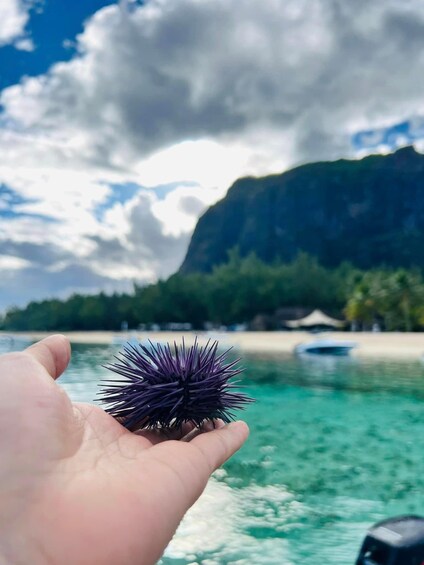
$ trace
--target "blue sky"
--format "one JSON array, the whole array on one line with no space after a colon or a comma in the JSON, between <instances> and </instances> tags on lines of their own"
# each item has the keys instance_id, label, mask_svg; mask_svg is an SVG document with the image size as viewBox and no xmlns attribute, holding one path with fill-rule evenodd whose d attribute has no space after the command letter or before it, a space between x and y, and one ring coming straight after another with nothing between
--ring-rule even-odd
<instances>
[{"instance_id":1,"label":"blue sky","mask_svg":"<svg viewBox=\"0 0 424 565\"><path fill-rule=\"evenodd\" d=\"M424 5L421 0L359 0L350 3L331 0L159 0L108 2L97 0L66 2L61 0L2 0L0 4L0 270L0 311L12 305L52 296L64 297L72 293L131 289L133 280L142 283L172 274L182 261L197 219L207 207L223 197L231 183L241 176L277 173L300 163L323 159L356 158L371 152L387 152L412 141L420 151L424 135L424 72Z\"/></svg>"},{"instance_id":2,"label":"blue sky","mask_svg":"<svg viewBox=\"0 0 424 565\"><path fill-rule=\"evenodd\" d=\"M45 73L54 62L70 60L74 54L76 36L83 31L83 23L94 13L106 5L113 4L110 0L87 0L71 2L65 2L58 0L45 0L34 4L29 12L29 20L25 28L34 45L33 49L29 51L18 49L13 45L5 45L1 51L0 64L0 89L18 82L23 75L35 76Z\"/></svg>"}]
</instances>

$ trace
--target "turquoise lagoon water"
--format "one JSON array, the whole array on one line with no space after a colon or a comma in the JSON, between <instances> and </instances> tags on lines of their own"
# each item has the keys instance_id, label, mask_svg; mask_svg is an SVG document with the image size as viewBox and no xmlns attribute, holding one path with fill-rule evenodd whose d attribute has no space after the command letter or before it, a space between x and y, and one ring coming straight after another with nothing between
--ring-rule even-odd
<instances>
[{"instance_id":1,"label":"turquoise lagoon water","mask_svg":"<svg viewBox=\"0 0 424 565\"><path fill-rule=\"evenodd\" d=\"M245 377L248 392L258 400L243 414L251 429L251 436L244 448L214 475L203 495L186 517L160 563L164 565L280 565L353 564L366 529L377 520L403 513L424 514L424 366L419 363L371 362L346 358L325 358L297 359L293 357L248 355L244 357ZM110 360L115 350L107 347L74 345L72 363L60 382L74 400L92 401L97 391L97 381L107 373L100 365Z\"/></svg>"}]
</instances>

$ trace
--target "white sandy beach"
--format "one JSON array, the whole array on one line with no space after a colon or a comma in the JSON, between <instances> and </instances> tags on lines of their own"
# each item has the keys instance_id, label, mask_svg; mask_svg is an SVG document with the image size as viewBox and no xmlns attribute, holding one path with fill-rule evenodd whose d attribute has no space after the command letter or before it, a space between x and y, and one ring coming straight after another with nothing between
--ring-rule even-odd
<instances>
[{"instance_id":1,"label":"white sandy beach","mask_svg":"<svg viewBox=\"0 0 424 565\"><path fill-rule=\"evenodd\" d=\"M229 346L235 345L240 351L262 353L292 353L293 349L298 343L311 341L320 338L328 338L355 341L359 346L354 350L353 355L361 357L399 358L417 360L424 356L424 333L407 333L329 332L317 335L304 332L233 332L223 333L187 332L131 332L127 334L122 334L111 332L94 332L65 332L72 343L102 344L111 344L116 337L136 337L140 342L149 339L155 342L175 341L179 342L183 335L187 343L191 343L197 334L202 342L209 338L216 339ZM21 333L20 335L35 340L42 338L49 334L43 332Z\"/></svg>"}]
</instances>

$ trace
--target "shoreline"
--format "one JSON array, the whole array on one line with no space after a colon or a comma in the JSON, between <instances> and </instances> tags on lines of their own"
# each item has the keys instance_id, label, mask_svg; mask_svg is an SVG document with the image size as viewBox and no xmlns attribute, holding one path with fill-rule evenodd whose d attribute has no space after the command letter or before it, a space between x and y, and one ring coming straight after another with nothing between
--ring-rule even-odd
<instances>
[{"instance_id":1,"label":"shoreline","mask_svg":"<svg viewBox=\"0 0 424 565\"><path fill-rule=\"evenodd\" d=\"M76 332L62 332L70 339L71 343L80 344L88 344L109 345L132 338L142 341L150 340L154 342L180 342L183 336L187 344L191 344L197 334L201 343L211 339L217 339L225 346L234 346L242 352L250 353L291 354L295 346L301 342L308 342L323 338L354 341L359 345L351 354L355 357L394 358L414 361L424 358L424 332L414 333L389 332L385 333L357 332L328 332L317 334L313 334L306 332L195 332L141 332L80 331ZM18 336L22 338L36 341L57 332L0 332L0 336L5 335Z\"/></svg>"}]
</instances>

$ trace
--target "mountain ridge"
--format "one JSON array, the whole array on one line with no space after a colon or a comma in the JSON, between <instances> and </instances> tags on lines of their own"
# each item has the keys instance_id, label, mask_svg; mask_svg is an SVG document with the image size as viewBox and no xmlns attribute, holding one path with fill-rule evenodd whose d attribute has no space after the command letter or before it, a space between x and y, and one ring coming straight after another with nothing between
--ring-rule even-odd
<instances>
[{"instance_id":1,"label":"mountain ridge","mask_svg":"<svg viewBox=\"0 0 424 565\"><path fill-rule=\"evenodd\" d=\"M402 267L424 266L424 155L417 153L413 147L406 147L388 155L371 155L359 160L342 159L301 165L283 173L260 177L246 177L236 180L224 198L209 208L198 221L180 272L210 272L215 266L226 262L230 249L237 247L242 257L254 252L260 259L269 262L279 259L285 262L291 261L302 251L316 257L324 266L334 267L346 260L361 268L367 269L383 265Z\"/></svg>"}]
</instances>

